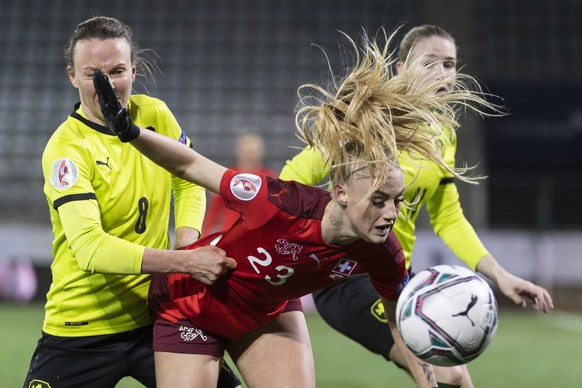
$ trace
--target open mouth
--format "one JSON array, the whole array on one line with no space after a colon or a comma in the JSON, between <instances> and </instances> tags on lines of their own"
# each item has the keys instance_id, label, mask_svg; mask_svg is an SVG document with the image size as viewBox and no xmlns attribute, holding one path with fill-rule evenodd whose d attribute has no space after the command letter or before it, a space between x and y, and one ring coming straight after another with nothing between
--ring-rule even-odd
<instances>
[{"instance_id":1,"label":"open mouth","mask_svg":"<svg viewBox=\"0 0 582 388\"><path fill-rule=\"evenodd\" d=\"M391 230L393 226L394 222L393 221L387 224L377 226L374 228L382 234L388 234Z\"/></svg>"}]
</instances>

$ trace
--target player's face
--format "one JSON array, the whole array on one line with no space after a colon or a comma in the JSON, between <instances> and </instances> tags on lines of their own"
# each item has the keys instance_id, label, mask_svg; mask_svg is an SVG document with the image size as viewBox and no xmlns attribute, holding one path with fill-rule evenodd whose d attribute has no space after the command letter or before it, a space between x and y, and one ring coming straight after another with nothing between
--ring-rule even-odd
<instances>
[{"instance_id":1,"label":"player's face","mask_svg":"<svg viewBox=\"0 0 582 388\"><path fill-rule=\"evenodd\" d=\"M264 144L262 139L256 135L252 134L246 134L238 140L236 148L237 164L239 168L257 168L263 164L264 154Z\"/></svg>"},{"instance_id":2,"label":"player's face","mask_svg":"<svg viewBox=\"0 0 582 388\"><path fill-rule=\"evenodd\" d=\"M432 36L418 41L414 46L409 59L415 61L422 57L422 62L424 66L425 74L425 81L430 82L447 77L454 76L457 69L457 50L453 41L439 36ZM439 89L436 93L449 93L454 85L448 84L447 86Z\"/></svg>"},{"instance_id":3,"label":"player's face","mask_svg":"<svg viewBox=\"0 0 582 388\"><path fill-rule=\"evenodd\" d=\"M394 169L390 175L389 179L366 200L366 196L372 183L372 179L366 174L357 173L345 187L345 192L346 212L353 232L355 237L373 243L383 243L386 239L394 224L398 215L403 200L404 182L402 171L399 169Z\"/></svg>"},{"instance_id":4,"label":"player's face","mask_svg":"<svg viewBox=\"0 0 582 388\"><path fill-rule=\"evenodd\" d=\"M78 41L74 49L73 63L75 67L68 69L71 82L79 91L83 111L91 121L103 123L102 116L96 92L93 85L92 77L95 71L99 69L108 75L121 102L122 106L126 107L128 103L136 73L136 67L131 61L131 47L128 41L122 38L115 39L91 39Z\"/></svg>"}]
</instances>

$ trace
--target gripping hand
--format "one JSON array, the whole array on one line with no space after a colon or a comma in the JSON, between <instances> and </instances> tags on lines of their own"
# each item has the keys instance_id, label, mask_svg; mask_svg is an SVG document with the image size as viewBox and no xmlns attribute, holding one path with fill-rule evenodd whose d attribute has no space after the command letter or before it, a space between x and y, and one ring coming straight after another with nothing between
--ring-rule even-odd
<instances>
[{"instance_id":1,"label":"gripping hand","mask_svg":"<svg viewBox=\"0 0 582 388\"><path fill-rule=\"evenodd\" d=\"M97 70L93 75L93 82L99 101L103 117L107 126L113 134L117 135L122 142L128 142L138 137L141 129L133 123L127 109L123 108L115 92L112 87L108 77L100 70Z\"/></svg>"}]
</instances>

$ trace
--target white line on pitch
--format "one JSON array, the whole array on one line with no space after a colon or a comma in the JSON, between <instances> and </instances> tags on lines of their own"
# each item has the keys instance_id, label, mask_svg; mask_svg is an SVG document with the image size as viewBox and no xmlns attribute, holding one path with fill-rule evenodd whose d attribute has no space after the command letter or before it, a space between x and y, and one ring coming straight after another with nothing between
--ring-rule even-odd
<instances>
[{"instance_id":1,"label":"white line on pitch","mask_svg":"<svg viewBox=\"0 0 582 388\"><path fill-rule=\"evenodd\" d=\"M575 314L563 311L554 311L545 316L542 318L555 326L568 331L578 334L582 334L582 316L578 314Z\"/></svg>"}]
</instances>

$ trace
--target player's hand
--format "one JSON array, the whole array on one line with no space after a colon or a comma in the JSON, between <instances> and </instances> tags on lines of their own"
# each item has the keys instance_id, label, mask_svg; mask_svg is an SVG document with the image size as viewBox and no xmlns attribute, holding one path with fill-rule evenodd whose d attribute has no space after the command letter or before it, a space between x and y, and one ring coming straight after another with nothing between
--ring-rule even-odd
<instances>
[{"instance_id":1,"label":"player's hand","mask_svg":"<svg viewBox=\"0 0 582 388\"><path fill-rule=\"evenodd\" d=\"M231 270L236 268L237 264L236 260L226 256L226 252L220 248L211 245L198 248L191 250L184 250L189 253L186 272L188 273L197 280L205 284L210 285L214 283L219 277Z\"/></svg>"},{"instance_id":2,"label":"player's hand","mask_svg":"<svg viewBox=\"0 0 582 388\"><path fill-rule=\"evenodd\" d=\"M120 101L112 86L108 77L101 70L97 70L93 75L93 82L98 98L104 120L107 126L113 134L117 135L122 142L128 142L135 139L139 136L140 130L132 121L127 110L122 106Z\"/></svg>"},{"instance_id":3,"label":"player's hand","mask_svg":"<svg viewBox=\"0 0 582 388\"><path fill-rule=\"evenodd\" d=\"M545 314L554 308L553 301L548 291L544 288L510 273L503 268L493 257L491 254L487 254L477 263L477 270L485 275L497 285L502 293L514 302L514 303L526 308L529 300L533 303L533 309L543 311Z\"/></svg>"},{"instance_id":4,"label":"player's hand","mask_svg":"<svg viewBox=\"0 0 582 388\"><path fill-rule=\"evenodd\" d=\"M531 282L509 273L505 273L504 276L498 277L498 285L501 291L516 304L526 308L528 298L532 303L534 309L547 313L554 308L553 301L548 291L544 288Z\"/></svg>"}]
</instances>

